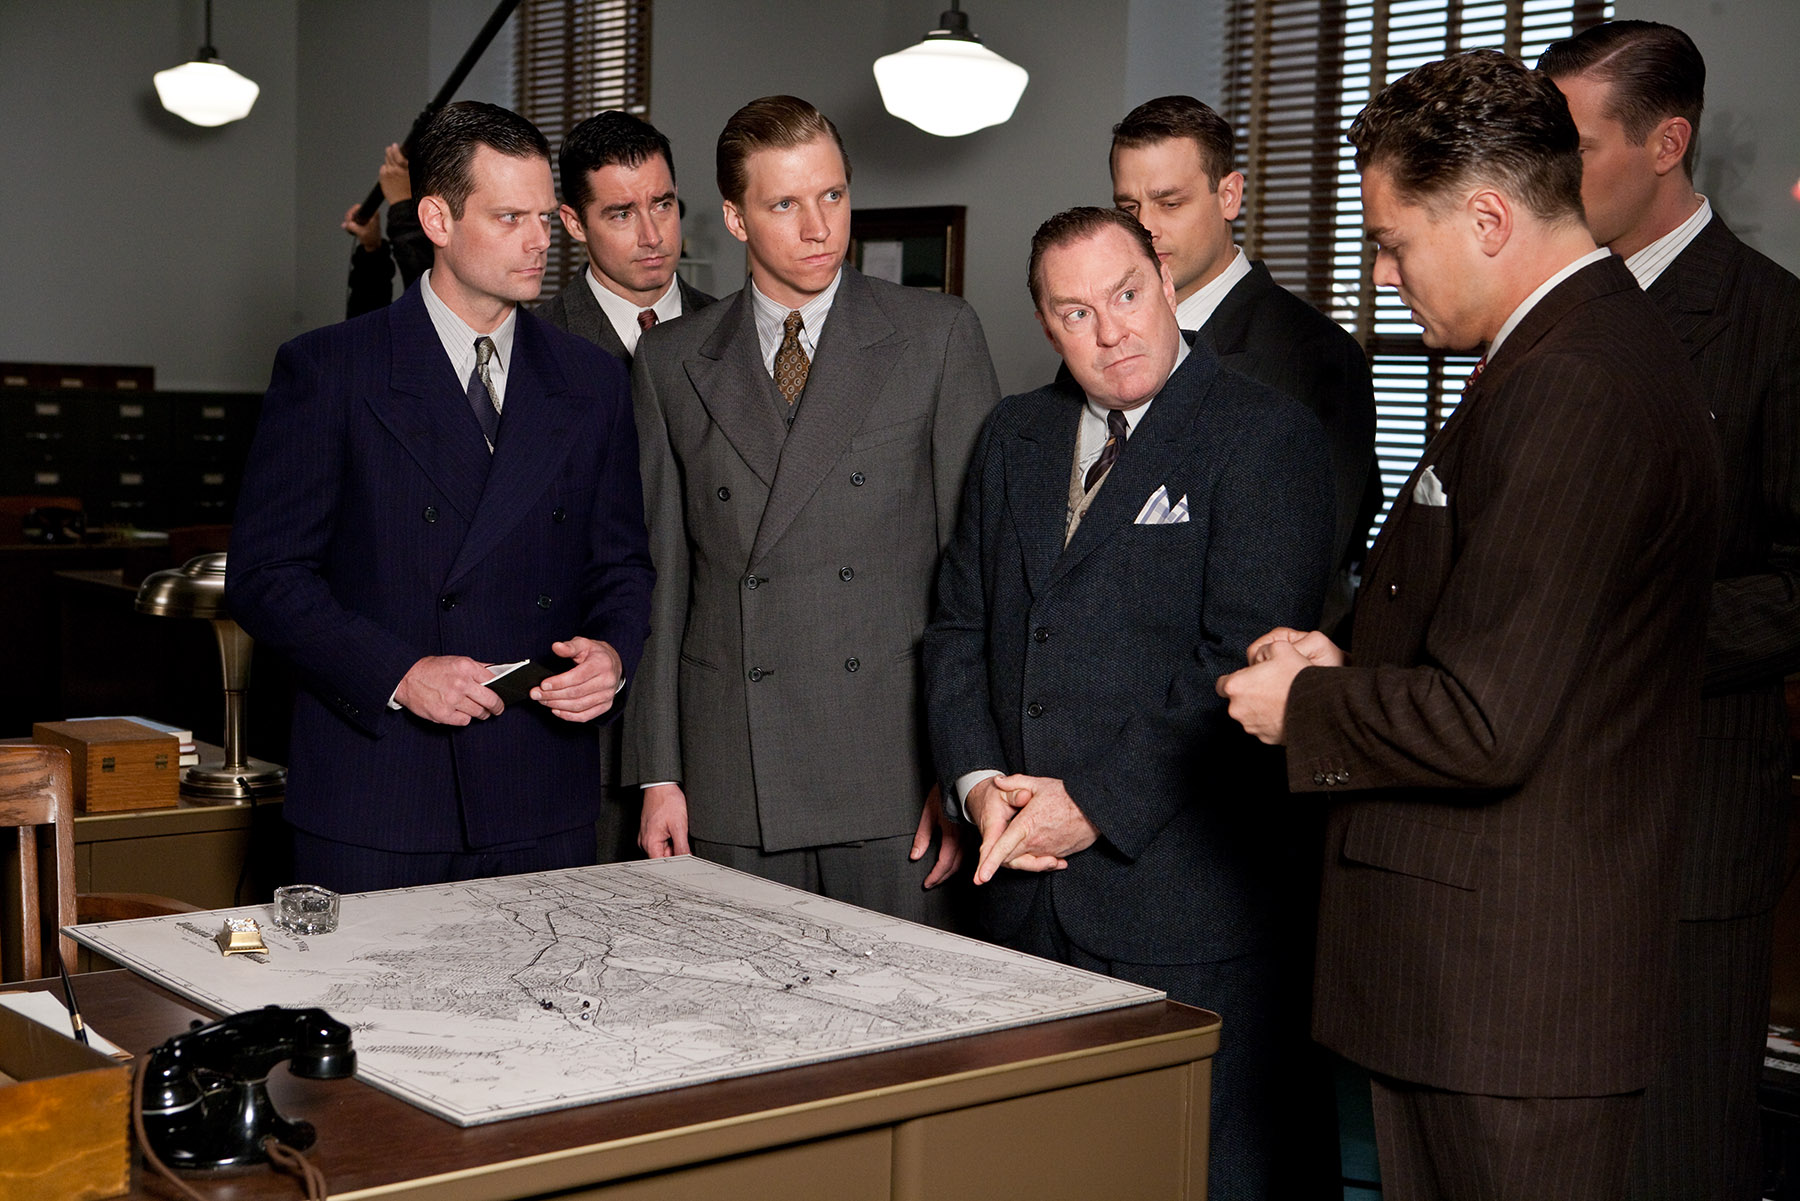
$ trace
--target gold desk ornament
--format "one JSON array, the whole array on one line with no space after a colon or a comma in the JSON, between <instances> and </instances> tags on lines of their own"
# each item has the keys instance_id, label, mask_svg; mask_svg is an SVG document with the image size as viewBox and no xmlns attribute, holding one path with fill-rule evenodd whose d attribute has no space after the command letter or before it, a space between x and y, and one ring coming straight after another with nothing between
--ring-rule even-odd
<instances>
[{"instance_id":1,"label":"gold desk ornament","mask_svg":"<svg viewBox=\"0 0 1800 1201\"><path fill-rule=\"evenodd\" d=\"M225 918L223 925L216 938L222 953L227 956L235 954L267 954L267 949L262 937L259 924L252 918Z\"/></svg>"}]
</instances>

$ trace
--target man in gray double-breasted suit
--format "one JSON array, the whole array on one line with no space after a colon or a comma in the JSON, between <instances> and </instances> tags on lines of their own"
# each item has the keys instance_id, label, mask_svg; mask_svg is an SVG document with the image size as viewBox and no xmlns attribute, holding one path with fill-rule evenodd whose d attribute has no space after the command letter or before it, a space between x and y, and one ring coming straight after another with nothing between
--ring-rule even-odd
<instances>
[{"instance_id":1,"label":"man in gray double-breasted suit","mask_svg":"<svg viewBox=\"0 0 1800 1201\"><path fill-rule=\"evenodd\" d=\"M871 280L843 263L849 235L849 164L834 126L808 102L772 96L744 106L721 133L718 159L726 225L747 247L751 280L737 295L644 336L633 369L652 556L663 574L653 598L652 633L626 721L623 774L645 786L640 843L651 856L688 852L913 920L947 921L940 893L924 893L953 870L960 852L955 832L940 833L937 858L926 858L933 830L954 831L931 787L920 715L919 654L939 552L950 536L969 452L998 391L978 318L962 300Z\"/></svg>"}]
</instances>

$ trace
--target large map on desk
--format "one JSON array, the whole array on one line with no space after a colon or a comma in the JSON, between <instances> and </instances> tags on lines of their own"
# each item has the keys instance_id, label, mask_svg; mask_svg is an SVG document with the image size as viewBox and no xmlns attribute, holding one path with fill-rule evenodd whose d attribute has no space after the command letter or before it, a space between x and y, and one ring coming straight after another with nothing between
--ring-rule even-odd
<instances>
[{"instance_id":1,"label":"large map on desk","mask_svg":"<svg viewBox=\"0 0 1800 1201\"><path fill-rule=\"evenodd\" d=\"M359 1078L462 1126L1156 1000L1161 993L824 899L698 860L684 857L344 896L337 933L301 938L277 929L267 906L72 927L75 939L201 1005L225 1013L271 1004L322 1007L354 1029ZM268 954L222 956L215 939L224 916L252 916L262 923Z\"/></svg>"}]
</instances>

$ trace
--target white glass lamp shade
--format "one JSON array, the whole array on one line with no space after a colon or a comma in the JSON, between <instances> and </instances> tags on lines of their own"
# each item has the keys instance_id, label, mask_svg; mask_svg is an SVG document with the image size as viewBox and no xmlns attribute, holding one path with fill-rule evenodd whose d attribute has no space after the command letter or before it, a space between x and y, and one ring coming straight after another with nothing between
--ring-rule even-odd
<instances>
[{"instance_id":1,"label":"white glass lamp shade","mask_svg":"<svg viewBox=\"0 0 1800 1201\"><path fill-rule=\"evenodd\" d=\"M930 36L911 48L876 59L873 69L886 111L929 133L945 137L962 136L1009 120L1029 80L1027 71L973 41Z\"/></svg>"},{"instance_id":2,"label":"white glass lamp shade","mask_svg":"<svg viewBox=\"0 0 1800 1201\"><path fill-rule=\"evenodd\" d=\"M196 125L212 127L242 119L249 114L260 91L259 85L219 62L197 60L154 73L153 82L164 109Z\"/></svg>"}]
</instances>

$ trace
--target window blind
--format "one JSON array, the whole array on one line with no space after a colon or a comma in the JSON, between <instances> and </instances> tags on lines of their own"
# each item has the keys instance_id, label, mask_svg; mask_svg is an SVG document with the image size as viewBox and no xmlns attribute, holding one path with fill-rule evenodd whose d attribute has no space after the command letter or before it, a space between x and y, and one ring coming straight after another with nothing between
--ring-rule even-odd
<instances>
[{"instance_id":1,"label":"window blind","mask_svg":"<svg viewBox=\"0 0 1800 1201\"><path fill-rule=\"evenodd\" d=\"M612 108L647 117L650 91L651 0L524 0L519 9L514 44L514 108L534 123L551 143L553 155L570 129L586 118ZM543 295L552 295L576 276L585 262L581 249L558 225L550 248Z\"/></svg>"},{"instance_id":2,"label":"window blind","mask_svg":"<svg viewBox=\"0 0 1800 1201\"><path fill-rule=\"evenodd\" d=\"M1613 16L1609 0L1227 0L1223 114L1236 128L1247 191L1238 237L1249 256L1264 261L1274 278L1352 331L1371 357L1377 413L1376 456L1386 498L1373 535L1427 442L1452 412L1477 357L1426 348L1405 306L1391 289L1377 290L1369 277L1374 252L1363 236L1359 180L1345 135L1351 121L1377 90L1418 65L1464 50L1493 47L1533 63L1549 44Z\"/></svg>"}]
</instances>

